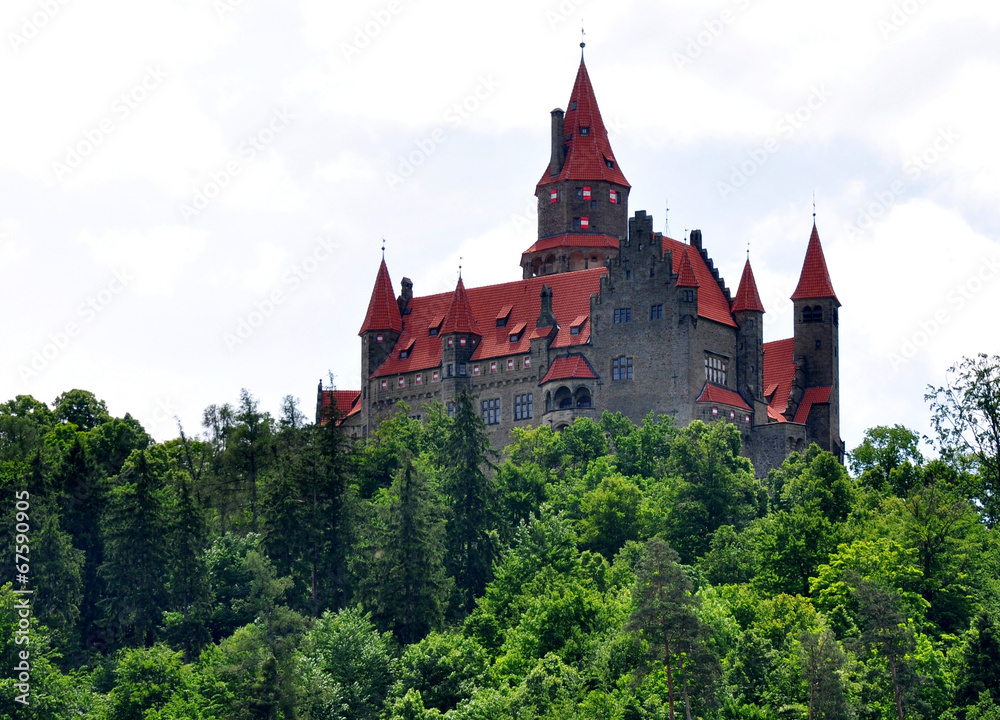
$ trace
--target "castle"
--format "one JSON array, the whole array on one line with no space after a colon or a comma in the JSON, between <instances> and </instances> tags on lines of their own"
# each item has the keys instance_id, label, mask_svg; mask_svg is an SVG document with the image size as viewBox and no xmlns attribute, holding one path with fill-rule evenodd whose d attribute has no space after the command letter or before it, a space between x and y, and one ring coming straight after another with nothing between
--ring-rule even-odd
<instances>
[{"instance_id":1,"label":"castle","mask_svg":"<svg viewBox=\"0 0 1000 720\"><path fill-rule=\"evenodd\" d=\"M692 231L687 244L654 232L652 219L643 210L628 218L629 185L613 152L583 57L567 107L551 112L551 157L534 191L538 201L538 240L521 255L522 280L467 290L460 278L454 292L415 298L411 281L404 277L397 297L383 256L360 333L362 367L360 391L318 389L317 421L335 406L346 430L367 438L402 400L418 414L424 404L436 400L453 410L453 399L463 388L474 394L495 448L505 447L513 427L548 425L559 431L579 417L598 418L603 411L619 411L638 423L650 412L672 415L680 426L695 420L732 422L741 430L744 450L761 475L813 441L843 460L839 423L838 300L833 288L814 220L793 302L794 337L763 343L763 308L748 257L735 296L731 295L708 253L699 230Z\"/></svg>"}]
</instances>

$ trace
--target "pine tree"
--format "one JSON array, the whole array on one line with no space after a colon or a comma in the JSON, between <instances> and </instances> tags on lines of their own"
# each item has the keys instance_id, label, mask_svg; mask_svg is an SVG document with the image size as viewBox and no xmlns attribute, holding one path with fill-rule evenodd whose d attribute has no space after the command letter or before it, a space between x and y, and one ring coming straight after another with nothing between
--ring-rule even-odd
<instances>
[{"instance_id":1,"label":"pine tree","mask_svg":"<svg viewBox=\"0 0 1000 720\"><path fill-rule=\"evenodd\" d=\"M497 500L493 478L487 473L492 471L490 460L492 452L484 421L475 408L473 395L463 390L455 399L455 415L450 432L442 451L442 464L446 473L446 491L450 506L450 515L447 527L447 543L449 551L447 566L450 574L455 580L458 599L456 609L461 613L469 613L474 607L476 598L482 594L492 575L492 566L497 554L498 537L496 532L497 512Z\"/></svg>"},{"instance_id":2,"label":"pine tree","mask_svg":"<svg viewBox=\"0 0 1000 720\"><path fill-rule=\"evenodd\" d=\"M103 522L105 554L99 573L105 584L106 594L100 603L104 611L104 623L115 641L137 646L151 646L157 638L157 630L161 615L167 604L168 521L164 499L164 474L166 459L163 454L154 450L137 452L126 464L116 486L112 489Z\"/></svg>"},{"instance_id":3,"label":"pine tree","mask_svg":"<svg viewBox=\"0 0 1000 720\"><path fill-rule=\"evenodd\" d=\"M836 720L849 717L848 706L841 674L847 659L832 630L826 628L816 633L806 632L799 637L799 653L802 665L802 675L809 688L809 720Z\"/></svg>"},{"instance_id":4,"label":"pine tree","mask_svg":"<svg viewBox=\"0 0 1000 720\"><path fill-rule=\"evenodd\" d=\"M376 529L364 550L366 573L361 585L361 593L373 610L374 619L384 629L391 629L399 642L404 645L418 641L432 630L439 629L443 620L451 583L444 569L444 520L422 473L415 469L411 461L406 460L389 490L387 499L379 508Z\"/></svg>"},{"instance_id":5,"label":"pine tree","mask_svg":"<svg viewBox=\"0 0 1000 720\"><path fill-rule=\"evenodd\" d=\"M168 624L172 641L183 648L185 662L190 662L212 640L208 626L212 600L205 555L207 540L207 531L202 510L197 505L192 493L190 479L184 474L179 474L174 489L176 496L170 519L169 569L169 584L170 604L173 612L169 617Z\"/></svg>"}]
</instances>

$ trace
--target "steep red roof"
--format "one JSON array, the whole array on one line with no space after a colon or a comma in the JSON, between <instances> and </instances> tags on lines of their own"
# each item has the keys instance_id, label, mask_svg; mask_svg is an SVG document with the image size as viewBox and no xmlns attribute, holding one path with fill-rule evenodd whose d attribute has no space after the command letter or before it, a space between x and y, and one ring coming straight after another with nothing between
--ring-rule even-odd
<instances>
[{"instance_id":1,"label":"steep red roof","mask_svg":"<svg viewBox=\"0 0 1000 720\"><path fill-rule=\"evenodd\" d=\"M597 375L584 356L580 354L572 354L554 360L548 371L539 384L543 384L551 381L573 379L596 379Z\"/></svg>"},{"instance_id":2,"label":"steep red roof","mask_svg":"<svg viewBox=\"0 0 1000 720\"><path fill-rule=\"evenodd\" d=\"M685 256L693 275L693 284L680 286L682 287L698 287L698 316L733 327L737 327L730 311L730 304L699 251L694 248L672 238L664 237L662 241L664 253L669 249L672 253L672 269L675 274L685 276L685 282L692 283L692 278L682 268Z\"/></svg>"},{"instance_id":3,"label":"steep red roof","mask_svg":"<svg viewBox=\"0 0 1000 720\"><path fill-rule=\"evenodd\" d=\"M688 246L685 246L681 258L680 266L677 272L678 275L677 286L680 287L699 288L699 283L694 274L688 250Z\"/></svg>"},{"instance_id":4,"label":"steep red roof","mask_svg":"<svg viewBox=\"0 0 1000 720\"><path fill-rule=\"evenodd\" d=\"M739 393L731 390L707 383L695 402L716 403L739 408L748 411L752 410Z\"/></svg>"},{"instance_id":5,"label":"steep red roof","mask_svg":"<svg viewBox=\"0 0 1000 720\"><path fill-rule=\"evenodd\" d=\"M440 331L441 335L457 333L481 335L481 333L466 290L463 282L460 277L455 290L446 316ZM406 347L401 338L400 347Z\"/></svg>"},{"instance_id":6,"label":"steep red roof","mask_svg":"<svg viewBox=\"0 0 1000 720\"><path fill-rule=\"evenodd\" d=\"M388 330L401 331L403 326L402 319L384 258L380 265L364 322L360 330L359 335L371 330Z\"/></svg>"},{"instance_id":7,"label":"steep red roof","mask_svg":"<svg viewBox=\"0 0 1000 720\"><path fill-rule=\"evenodd\" d=\"M547 166L539 183L538 187L565 180L603 180L627 187L631 187L621 171L613 153L585 63L581 62L563 122L563 138L569 137L567 154L560 173L552 176ZM588 128L587 135L581 135L581 128Z\"/></svg>"},{"instance_id":8,"label":"steep red roof","mask_svg":"<svg viewBox=\"0 0 1000 720\"><path fill-rule=\"evenodd\" d=\"M536 242L522 254L528 254L563 247L608 248L618 249L619 245L619 238L610 235L600 234L566 233L545 238Z\"/></svg>"},{"instance_id":9,"label":"steep red roof","mask_svg":"<svg viewBox=\"0 0 1000 720\"><path fill-rule=\"evenodd\" d=\"M772 418L784 421L783 414L787 407L790 393L797 369L794 359L794 338L763 343L763 383L766 395L769 399L769 414Z\"/></svg>"},{"instance_id":10,"label":"steep red roof","mask_svg":"<svg viewBox=\"0 0 1000 720\"><path fill-rule=\"evenodd\" d=\"M358 390L322 390L320 404L321 408L321 423L326 423L325 413L324 411L331 406L335 407L339 420L342 421L348 417L355 414L360 411L360 400L361 392Z\"/></svg>"},{"instance_id":11,"label":"steep red roof","mask_svg":"<svg viewBox=\"0 0 1000 720\"><path fill-rule=\"evenodd\" d=\"M766 312L761 301L749 260L749 257L746 261L738 289L733 301L732 308L732 313L744 311Z\"/></svg>"},{"instance_id":12,"label":"steep red roof","mask_svg":"<svg viewBox=\"0 0 1000 720\"><path fill-rule=\"evenodd\" d=\"M563 273L466 290L472 315L484 321L480 328L481 339L472 357L472 362L530 353L530 338L536 334L536 323L541 308L540 291L544 284L552 288L552 309L559 327L553 343L554 349L567 348L587 343L590 337L590 323L586 323L578 335L570 335L571 325L581 316L589 316L591 294L599 292L600 277L606 273L605 267L568 273ZM454 297L454 292L412 298L408 306L410 310L405 328L392 354L375 372L376 377L437 368L441 365L441 338L428 335L434 320L446 314ZM508 305L512 306L506 327L494 328L495 318ZM522 323L525 327L514 343L510 333ZM400 351L413 341L407 359L399 359ZM540 335L548 335L549 330L543 330Z\"/></svg>"},{"instance_id":13,"label":"steep red roof","mask_svg":"<svg viewBox=\"0 0 1000 720\"><path fill-rule=\"evenodd\" d=\"M817 229L814 223L798 284L791 297L792 300L807 299L832 298L840 304L834 291L826 263Z\"/></svg>"},{"instance_id":14,"label":"steep red roof","mask_svg":"<svg viewBox=\"0 0 1000 720\"><path fill-rule=\"evenodd\" d=\"M806 423L811 409L814 404L828 404L832 391L832 386L826 386L824 387L813 387L805 389L802 399L797 409L793 422L802 424Z\"/></svg>"}]
</instances>

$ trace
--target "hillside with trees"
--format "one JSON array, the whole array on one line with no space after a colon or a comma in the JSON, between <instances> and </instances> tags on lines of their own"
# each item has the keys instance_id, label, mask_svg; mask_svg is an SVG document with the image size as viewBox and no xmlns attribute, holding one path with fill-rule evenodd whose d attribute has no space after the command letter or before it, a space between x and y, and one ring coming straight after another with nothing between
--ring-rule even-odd
<instances>
[{"instance_id":1,"label":"hillside with trees","mask_svg":"<svg viewBox=\"0 0 1000 720\"><path fill-rule=\"evenodd\" d=\"M453 418L441 405L400 409L367 445L351 441L335 421L310 425L292 397L273 418L247 390L233 403L208 407L199 432L156 444L133 417L112 418L103 402L88 391L68 390L50 405L23 395L0 405L0 542L7 558L0 568L0 717L105 720L278 720L717 719L1000 720L1000 357L979 356L961 361L925 398L936 434L931 452L918 434L901 425L872 427L844 466L814 445L760 480L741 451L739 430L726 422L678 427L669 417L648 415L639 425L616 413L578 421L559 434L546 427L515 430L504 453L493 454L473 396L459 396ZM17 702L21 588L14 556L30 546L30 704ZM15 498L29 498L28 533L19 532Z\"/></svg>"}]
</instances>

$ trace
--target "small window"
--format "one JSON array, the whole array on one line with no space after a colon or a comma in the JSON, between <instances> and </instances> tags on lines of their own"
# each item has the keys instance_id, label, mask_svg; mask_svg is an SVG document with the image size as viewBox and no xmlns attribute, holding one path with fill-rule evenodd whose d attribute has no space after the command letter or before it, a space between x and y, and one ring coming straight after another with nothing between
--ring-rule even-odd
<instances>
[{"instance_id":1,"label":"small window","mask_svg":"<svg viewBox=\"0 0 1000 720\"><path fill-rule=\"evenodd\" d=\"M463 347L465 347L467 343L467 339L465 337L461 337L459 340L459 345Z\"/></svg>"},{"instance_id":2,"label":"small window","mask_svg":"<svg viewBox=\"0 0 1000 720\"><path fill-rule=\"evenodd\" d=\"M480 365L478 364L474 364L473 367L473 375L476 376L480 375Z\"/></svg>"},{"instance_id":3,"label":"small window","mask_svg":"<svg viewBox=\"0 0 1000 720\"><path fill-rule=\"evenodd\" d=\"M570 328L570 335L579 335L581 331L581 326L574 326Z\"/></svg>"},{"instance_id":4,"label":"small window","mask_svg":"<svg viewBox=\"0 0 1000 720\"><path fill-rule=\"evenodd\" d=\"M550 193L550 204L554 204L558 202L558 189L552 189Z\"/></svg>"},{"instance_id":5,"label":"small window","mask_svg":"<svg viewBox=\"0 0 1000 720\"><path fill-rule=\"evenodd\" d=\"M618 200L618 194L616 190L612 189L611 188L609 196L609 200L611 204L617 204Z\"/></svg>"},{"instance_id":6,"label":"small window","mask_svg":"<svg viewBox=\"0 0 1000 720\"><path fill-rule=\"evenodd\" d=\"M620 356L612 359L612 381L633 380L633 358L625 356Z\"/></svg>"},{"instance_id":7,"label":"small window","mask_svg":"<svg viewBox=\"0 0 1000 720\"><path fill-rule=\"evenodd\" d=\"M589 217L580 217L580 229L589 229L590 227Z\"/></svg>"},{"instance_id":8,"label":"small window","mask_svg":"<svg viewBox=\"0 0 1000 720\"><path fill-rule=\"evenodd\" d=\"M587 201L591 201L592 197L591 187L582 187L582 200Z\"/></svg>"},{"instance_id":9,"label":"small window","mask_svg":"<svg viewBox=\"0 0 1000 720\"><path fill-rule=\"evenodd\" d=\"M419 385L418 386L422 384L422 374L419 373L415 375L415 385Z\"/></svg>"},{"instance_id":10,"label":"small window","mask_svg":"<svg viewBox=\"0 0 1000 720\"><path fill-rule=\"evenodd\" d=\"M401 360L409 358L410 352L408 349L405 349L400 351L399 357Z\"/></svg>"},{"instance_id":11,"label":"small window","mask_svg":"<svg viewBox=\"0 0 1000 720\"><path fill-rule=\"evenodd\" d=\"M618 308L614 310L613 317L613 323L618 324L631 322L632 318L631 308Z\"/></svg>"},{"instance_id":12,"label":"small window","mask_svg":"<svg viewBox=\"0 0 1000 720\"><path fill-rule=\"evenodd\" d=\"M383 390L387 390L387 379L382 379L381 382L381 389Z\"/></svg>"},{"instance_id":13,"label":"small window","mask_svg":"<svg viewBox=\"0 0 1000 720\"><path fill-rule=\"evenodd\" d=\"M531 360L530 356L525 356L524 358L523 367L528 368L531 366Z\"/></svg>"},{"instance_id":14,"label":"small window","mask_svg":"<svg viewBox=\"0 0 1000 720\"><path fill-rule=\"evenodd\" d=\"M605 160L605 161L607 168L612 169L614 168L614 165L613 161L609 160Z\"/></svg>"},{"instance_id":15,"label":"small window","mask_svg":"<svg viewBox=\"0 0 1000 720\"><path fill-rule=\"evenodd\" d=\"M508 320L507 316L502 318L498 318L496 321L496 327L498 328L502 328L506 327Z\"/></svg>"},{"instance_id":16,"label":"small window","mask_svg":"<svg viewBox=\"0 0 1000 720\"><path fill-rule=\"evenodd\" d=\"M686 288L683 292L683 302L694 302L695 298L694 291Z\"/></svg>"},{"instance_id":17,"label":"small window","mask_svg":"<svg viewBox=\"0 0 1000 720\"><path fill-rule=\"evenodd\" d=\"M461 378L467 376L467 363L458 363L458 374Z\"/></svg>"},{"instance_id":18,"label":"small window","mask_svg":"<svg viewBox=\"0 0 1000 720\"><path fill-rule=\"evenodd\" d=\"M512 358L507 360L507 369L510 370L514 370L515 368L514 360Z\"/></svg>"},{"instance_id":19,"label":"small window","mask_svg":"<svg viewBox=\"0 0 1000 720\"><path fill-rule=\"evenodd\" d=\"M583 189L584 188L580 187L576 189L576 200L578 201L582 201L583 199Z\"/></svg>"},{"instance_id":20,"label":"small window","mask_svg":"<svg viewBox=\"0 0 1000 720\"><path fill-rule=\"evenodd\" d=\"M712 407L711 412L713 418L717 418L719 413L718 407Z\"/></svg>"},{"instance_id":21,"label":"small window","mask_svg":"<svg viewBox=\"0 0 1000 720\"><path fill-rule=\"evenodd\" d=\"M627 269L626 268L625 274L625 278L626 280L630 280L631 276L631 271Z\"/></svg>"},{"instance_id":22,"label":"small window","mask_svg":"<svg viewBox=\"0 0 1000 720\"><path fill-rule=\"evenodd\" d=\"M398 387L401 388L405 387L405 378L401 375L398 379Z\"/></svg>"},{"instance_id":23,"label":"small window","mask_svg":"<svg viewBox=\"0 0 1000 720\"><path fill-rule=\"evenodd\" d=\"M708 355L705 359L705 377L707 381L713 384L721 386L726 386L727 382L727 377L728 365L726 360L718 356L712 355Z\"/></svg>"},{"instance_id":24,"label":"small window","mask_svg":"<svg viewBox=\"0 0 1000 720\"><path fill-rule=\"evenodd\" d=\"M528 394L516 395L514 401L514 421L531 419L533 415L533 394L529 393Z\"/></svg>"},{"instance_id":25,"label":"small window","mask_svg":"<svg viewBox=\"0 0 1000 720\"><path fill-rule=\"evenodd\" d=\"M439 327L429 328L429 335L430 337L434 337L438 336L439 332Z\"/></svg>"},{"instance_id":26,"label":"small window","mask_svg":"<svg viewBox=\"0 0 1000 720\"><path fill-rule=\"evenodd\" d=\"M804 323L817 323L823 321L823 311L821 306L816 306L810 307L806 306L803 310L802 318Z\"/></svg>"},{"instance_id":27,"label":"small window","mask_svg":"<svg viewBox=\"0 0 1000 720\"><path fill-rule=\"evenodd\" d=\"M383 334L379 333L376 336L376 342L378 343L382 343L383 341Z\"/></svg>"},{"instance_id":28,"label":"small window","mask_svg":"<svg viewBox=\"0 0 1000 720\"><path fill-rule=\"evenodd\" d=\"M651 306L650 315L650 320L658 320L662 319L663 315L663 304L656 304Z\"/></svg>"},{"instance_id":29,"label":"small window","mask_svg":"<svg viewBox=\"0 0 1000 720\"><path fill-rule=\"evenodd\" d=\"M590 131L590 127L585 126L581 126L580 129L580 133L581 137L589 136Z\"/></svg>"},{"instance_id":30,"label":"small window","mask_svg":"<svg viewBox=\"0 0 1000 720\"><path fill-rule=\"evenodd\" d=\"M482 412L484 420L487 425L495 425L500 423L500 398L496 399L486 400L482 401Z\"/></svg>"},{"instance_id":31,"label":"small window","mask_svg":"<svg viewBox=\"0 0 1000 720\"><path fill-rule=\"evenodd\" d=\"M574 99L571 103L570 110L574 112L577 108L577 101L575 100Z\"/></svg>"},{"instance_id":32,"label":"small window","mask_svg":"<svg viewBox=\"0 0 1000 720\"><path fill-rule=\"evenodd\" d=\"M446 368L446 376L449 377L453 377L454 375L454 365L452 364L448 364Z\"/></svg>"},{"instance_id":33,"label":"small window","mask_svg":"<svg viewBox=\"0 0 1000 720\"><path fill-rule=\"evenodd\" d=\"M440 372L438 371L433 371L432 376L432 381L435 382L439 382L440 380Z\"/></svg>"},{"instance_id":34,"label":"small window","mask_svg":"<svg viewBox=\"0 0 1000 720\"><path fill-rule=\"evenodd\" d=\"M448 415L449 417L453 418L455 417L456 407L455 403L450 401L447 405Z\"/></svg>"},{"instance_id":35,"label":"small window","mask_svg":"<svg viewBox=\"0 0 1000 720\"><path fill-rule=\"evenodd\" d=\"M523 336L523 331L516 333L511 333L509 336L510 343L516 343L520 342L520 341Z\"/></svg>"},{"instance_id":36,"label":"small window","mask_svg":"<svg viewBox=\"0 0 1000 720\"><path fill-rule=\"evenodd\" d=\"M651 266L649 271L649 275L650 279L655 278L655 267Z\"/></svg>"},{"instance_id":37,"label":"small window","mask_svg":"<svg viewBox=\"0 0 1000 720\"><path fill-rule=\"evenodd\" d=\"M497 366L497 362L493 361L490 365L490 372L493 373L497 372L498 367Z\"/></svg>"},{"instance_id":38,"label":"small window","mask_svg":"<svg viewBox=\"0 0 1000 720\"><path fill-rule=\"evenodd\" d=\"M454 346L454 338L450 336L447 340L447 344L448 348L453 348Z\"/></svg>"}]
</instances>

